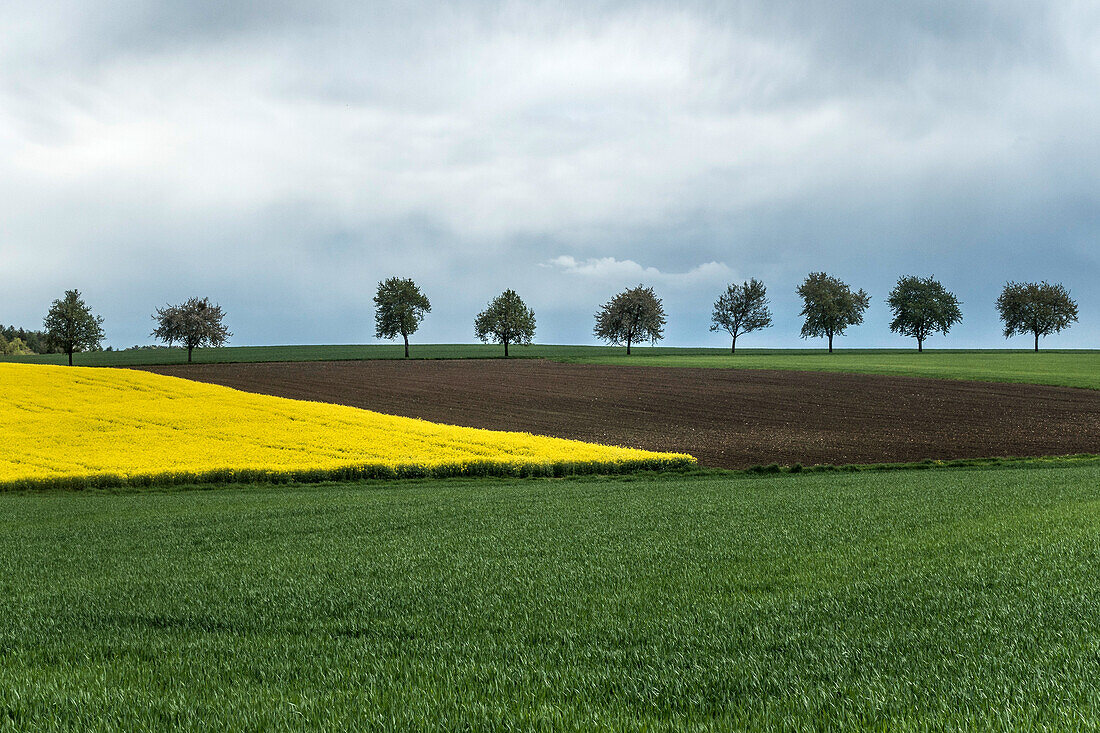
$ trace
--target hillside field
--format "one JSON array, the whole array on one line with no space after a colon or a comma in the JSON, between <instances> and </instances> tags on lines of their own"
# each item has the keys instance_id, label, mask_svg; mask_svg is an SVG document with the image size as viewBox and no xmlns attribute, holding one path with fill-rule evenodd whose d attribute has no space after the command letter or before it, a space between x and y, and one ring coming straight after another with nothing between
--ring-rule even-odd
<instances>
[{"instance_id":1,"label":"hillside field","mask_svg":"<svg viewBox=\"0 0 1100 733\"><path fill-rule=\"evenodd\" d=\"M624 349L615 347L537 345L514 348L514 358L541 358L574 363L647 365L843 372L1001 382L1028 383L1100 389L1100 350L1041 351L1037 354L1026 350L926 350L922 355L911 349L839 349L831 355L820 349L740 349L734 356L724 349L657 347L637 347L634 355L627 357ZM195 350L194 359L197 363L271 362L276 361L316 361L403 358L402 346L396 344L366 345L231 347ZM185 363L187 353L182 349L158 349L78 354L75 363L86 366L141 366ZM416 359L492 358L501 356L501 348L493 345L413 344L412 357ZM66 359L59 354L24 357L0 356L0 361L60 364Z\"/></svg>"},{"instance_id":2,"label":"hillside field","mask_svg":"<svg viewBox=\"0 0 1100 733\"><path fill-rule=\"evenodd\" d=\"M377 412L469 427L514 431L657 451L691 454L704 466L736 469L773 463L794 465L901 462L1006 456L1051 456L1100 452L1100 391L1061 387L839 373L652 367L629 365L566 364L545 360L460 360L379 360L149 366L143 369L262 394L347 405Z\"/></svg>"},{"instance_id":3,"label":"hillside field","mask_svg":"<svg viewBox=\"0 0 1100 733\"><path fill-rule=\"evenodd\" d=\"M1088 728L1100 715L1100 465L769 476L688 475L561 479L462 479L110 493L98 491L0 494L0 729L392 729L693 730L849 728L930 729Z\"/></svg>"},{"instance_id":4,"label":"hillside field","mask_svg":"<svg viewBox=\"0 0 1100 733\"><path fill-rule=\"evenodd\" d=\"M578 473L618 473L640 469L683 468L695 464L691 456L649 452L534 435L520 431L506 432L451 426L343 406L253 394L224 387L128 369L0 364L0 434L5 440L0 459L0 489L50 486L76 488L106 485L408 477L473 475L556 476Z\"/></svg>"}]
</instances>

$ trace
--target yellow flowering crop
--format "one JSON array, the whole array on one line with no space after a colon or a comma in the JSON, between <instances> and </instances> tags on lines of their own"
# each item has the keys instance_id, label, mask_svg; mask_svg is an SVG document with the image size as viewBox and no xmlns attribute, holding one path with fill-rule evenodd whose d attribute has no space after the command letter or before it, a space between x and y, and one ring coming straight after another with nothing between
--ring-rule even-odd
<instances>
[{"instance_id":1,"label":"yellow flowering crop","mask_svg":"<svg viewBox=\"0 0 1100 733\"><path fill-rule=\"evenodd\" d=\"M334 405L259 395L192 381L124 369L64 367L0 363L0 486L141 484L198 481L307 480L334 478L462 475L558 475L580 472L618 472L641 468L660 469L693 465L696 459L683 454L657 453L519 433L451 426Z\"/></svg>"}]
</instances>

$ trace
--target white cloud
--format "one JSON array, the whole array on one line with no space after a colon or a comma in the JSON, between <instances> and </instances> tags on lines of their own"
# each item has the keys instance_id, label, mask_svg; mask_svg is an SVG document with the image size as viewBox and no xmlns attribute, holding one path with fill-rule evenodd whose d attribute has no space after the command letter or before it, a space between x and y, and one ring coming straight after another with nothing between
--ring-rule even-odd
<instances>
[{"instance_id":1,"label":"white cloud","mask_svg":"<svg viewBox=\"0 0 1100 733\"><path fill-rule=\"evenodd\" d=\"M128 187L146 194L163 192L164 205L193 216L308 200L354 226L406 216L432 217L461 236L495 238L615 225L654 225L705 207L728 211L802 191L861 123L834 103L776 107L775 98L807 71L800 46L769 41L679 9L638 6L596 16L535 5L464 17L421 18L422 28L410 37L433 47L374 47L335 30L276 43L267 35L246 35L105 58L93 64L25 80L18 71L0 72L0 139L5 142L8 178L43 187L46 196L74 187ZM348 25L366 32L370 16Z\"/></svg>"},{"instance_id":2,"label":"white cloud","mask_svg":"<svg viewBox=\"0 0 1100 733\"><path fill-rule=\"evenodd\" d=\"M663 272L655 267L642 265L632 260L619 260L613 257L591 258L580 260L568 255L561 255L541 264L542 266L555 268L567 274L595 280L621 282L627 284L640 283L654 285L666 285L676 287L690 287L702 284L712 284L724 282L733 277L733 272L725 263L713 262L704 263L684 272Z\"/></svg>"}]
</instances>

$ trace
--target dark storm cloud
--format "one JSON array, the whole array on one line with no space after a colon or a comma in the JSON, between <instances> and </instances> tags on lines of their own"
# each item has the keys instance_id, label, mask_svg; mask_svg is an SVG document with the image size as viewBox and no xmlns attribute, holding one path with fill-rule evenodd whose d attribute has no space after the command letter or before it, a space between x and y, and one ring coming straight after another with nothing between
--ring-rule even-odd
<instances>
[{"instance_id":1,"label":"dark storm cloud","mask_svg":"<svg viewBox=\"0 0 1100 733\"><path fill-rule=\"evenodd\" d=\"M774 295L777 325L755 343L798 345L795 285L809 270L826 269L873 293L871 316L845 340L850 345L901 345L886 329L885 295L900 273L934 273L960 293L966 320L942 345L1000 345L992 301L1005 279L1062 279L1082 301L1082 323L1050 344L1093 346L1100 331L1096 234L1100 219L1100 144L1093 131L1100 114L1100 9L1084 2L432 3L272 2L47 2L0 8L0 254L6 288L0 295L0 321L34 324L60 290L78 285L107 317L109 340L119 346L146 341L153 306L197 293L226 305L238 343L370 340L370 289L391 272L417 277L434 300L423 340L470 341L472 315L506 286L520 290L540 314L540 341L586 342L597 305L623 286L649 281L667 300L671 343L720 343L706 328L711 302L727 280L763 276Z\"/></svg>"}]
</instances>

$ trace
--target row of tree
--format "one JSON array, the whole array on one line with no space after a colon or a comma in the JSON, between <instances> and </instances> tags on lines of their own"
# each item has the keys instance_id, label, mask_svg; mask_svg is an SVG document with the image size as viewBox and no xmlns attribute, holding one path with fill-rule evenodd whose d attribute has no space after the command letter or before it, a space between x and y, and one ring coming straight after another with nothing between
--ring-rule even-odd
<instances>
[{"instance_id":1,"label":"row of tree","mask_svg":"<svg viewBox=\"0 0 1100 733\"><path fill-rule=\"evenodd\" d=\"M1007 282L995 303L1007 337L1032 333L1036 352L1040 338L1065 329L1078 320L1078 306L1062 284ZM893 315L890 330L917 340L918 351L923 351L924 340L937 333L946 334L963 318L958 298L933 277L904 276L898 280L887 301ZM44 340L44 348L66 354L72 366L74 353L98 348L104 336L102 316L96 316L74 289L50 306L42 333L0 328L0 353L31 353L25 335ZM801 337L827 339L830 354L835 336L843 335L848 327L861 324L871 297L824 272L810 273L796 291L803 302ZM594 335L609 344L625 345L628 356L634 344L663 339L666 317L663 305L652 288L642 285L622 291L602 306L595 317ZM178 344L186 348L191 363L194 348L225 345L231 335L224 323L224 310L207 298L195 297L180 304L157 308L152 316L156 326L151 335L170 346ZM412 279L392 277L379 283L374 297L376 338L403 338L405 358L409 357L409 341L431 309L430 301ZM714 303L710 331L725 331L731 336L731 352L735 352L738 337L774 325L765 284L754 278L739 285L731 283ZM535 334L536 316L515 291L508 289L491 301L474 319L475 336L482 341L502 344L506 358L511 344L531 344Z\"/></svg>"},{"instance_id":2,"label":"row of tree","mask_svg":"<svg viewBox=\"0 0 1100 733\"><path fill-rule=\"evenodd\" d=\"M191 363L193 349L203 346L220 346L226 344L231 334L225 326L223 309L206 298L191 298L183 303L156 309L153 317L157 325L151 335L171 346L178 344L188 349L188 363ZM75 353L99 348L104 337L103 317L95 314L82 298L79 291L74 289L66 292L63 298L53 301L44 321L45 351L66 354L71 367Z\"/></svg>"},{"instance_id":3,"label":"row of tree","mask_svg":"<svg viewBox=\"0 0 1100 733\"><path fill-rule=\"evenodd\" d=\"M1006 338L1020 334L1034 334L1034 350L1039 350L1039 338L1065 329L1078 318L1078 306L1062 284L1007 282L996 303ZM933 277L904 276L898 280L887 301L893 315L890 330L917 340L918 351L923 351L924 340L937 333L947 334L962 318L960 300ZM797 291L803 303L801 338L827 338L829 354L833 352L833 341L850 327L862 323L871 298L863 289L855 291L839 279L822 272L810 273ZM647 341L655 343L662 338L667 318L661 301L651 287L641 285L621 292L601 307L595 318L594 336L608 343L626 346L628 356L634 344ZM731 337L731 353L735 352L738 337L774 325L765 284L754 278L739 285L730 283L714 304L710 331L726 331ZM390 278L380 284L375 298L377 338L404 338L406 358L409 354L409 339L431 308L428 299L411 279ZM493 300L474 322L477 338L503 344L507 357L509 344L530 344L535 332L535 315L515 292L509 289Z\"/></svg>"},{"instance_id":4,"label":"row of tree","mask_svg":"<svg viewBox=\"0 0 1100 733\"><path fill-rule=\"evenodd\" d=\"M1063 330L1078 320L1078 306L1064 286L1043 281L1039 283L1008 282L994 304L1004 325L1004 337L1033 333L1035 351L1039 351L1039 338ZM957 297L933 277L905 276L899 279L886 300L894 318L890 324L891 331L917 339L918 351L923 351L924 340L937 333L947 335L953 326L962 320L961 304ZM804 303L800 315L805 319L800 333L803 338L826 337L832 354L834 336L843 335L847 327L861 324L871 298L864 290L854 291L845 283L820 271L809 275L796 291ZM731 284L715 304L711 330L726 330L733 338L731 351L735 350L737 336L771 325L771 317L764 285L755 279L738 286Z\"/></svg>"},{"instance_id":5,"label":"row of tree","mask_svg":"<svg viewBox=\"0 0 1100 733\"><path fill-rule=\"evenodd\" d=\"M375 307L375 335L379 338L393 339L399 336L403 338L405 358L409 358L409 336L417 331L426 314L432 310L429 300L412 279L392 277L379 283L374 299ZM474 322L475 335L480 341L497 343L503 345L505 357L509 356L509 347L514 344L528 345L533 341L536 324L534 312L527 306L516 292L509 289L492 300L484 311L478 314Z\"/></svg>"}]
</instances>

